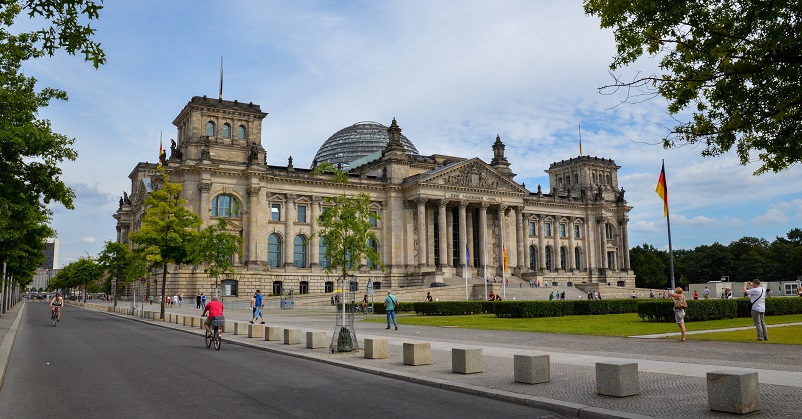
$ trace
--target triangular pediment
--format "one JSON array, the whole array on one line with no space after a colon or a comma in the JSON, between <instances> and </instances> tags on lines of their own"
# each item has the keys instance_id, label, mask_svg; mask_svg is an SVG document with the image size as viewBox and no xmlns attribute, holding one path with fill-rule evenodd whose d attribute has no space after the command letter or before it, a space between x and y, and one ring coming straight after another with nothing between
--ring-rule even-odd
<instances>
[{"instance_id":1,"label":"triangular pediment","mask_svg":"<svg viewBox=\"0 0 802 419\"><path fill-rule=\"evenodd\" d=\"M451 186L458 188L469 188L475 190L482 190L504 192L529 193L526 189L507 177L502 175L490 166L477 158L452 163L426 173L421 174L415 182L419 184L424 185Z\"/></svg>"}]
</instances>

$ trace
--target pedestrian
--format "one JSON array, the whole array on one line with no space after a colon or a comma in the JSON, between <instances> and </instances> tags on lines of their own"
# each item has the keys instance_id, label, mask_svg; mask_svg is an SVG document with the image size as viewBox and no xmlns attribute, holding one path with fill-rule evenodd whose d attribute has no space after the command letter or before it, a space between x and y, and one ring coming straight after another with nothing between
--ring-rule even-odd
<instances>
[{"instance_id":1,"label":"pedestrian","mask_svg":"<svg viewBox=\"0 0 802 419\"><path fill-rule=\"evenodd\" d=\"M751 309L751 315L757 331L757 341L768 341L767 331L764 318L766 309L765 300L765 291L760 285L760 279L755 279L750 282L744 282L744 291L751 300L748 304Z\"/></svg>"},{"instance_id":2,"label":"pedestrian","mask_svg":"<svg viewBox=\"0 0 802 419\"><path fill-rule=\"evenodd\" d=\"M173 307L176 307L178 305L179 299L177 294L174 294L173 297Z\"/></svg>"},{"instance_id":3,"label":"pedestrian","mask_svg":"<svg viewBox=\"0 0 802 419\"><path fill-rule=\"evenodd\" d=\"M705 289L703 291L703 296L704 300L708 300L709 298L710 292L708 288L709 287L705 287Z\"/></svg>"},{"instance_id":4,"label":"pedestrian","mask_svg":"<svg viewBox=\"0 0 802 419\"><path fill-rule=\"evenodd\" d=\"M182 306L183 301L183 297L182 295L178 295L178 305L180 309Z\"/></svg>"},{"instance_id":5,"label":"pedestrian","mask_svg":"<svg viewBox=\"0 0 802 419\"><path fill-rule=\"evenodd\" d=\"M149 304L152 305L153 303L153 295L149 295Z\"/></svg>"},{"instance_id":6,"label":"pedestrian","mask_svg":"<svg viewBox=\"0 0 802 419\"><path fill-rule=\"evenodd\" d=\"M332 295L330 299L330 302L331 306L335 306L335 302L334 295Z\"/></svg>"},{"instance_id":7,"label":"pedestrian","mask_svg":"<svg viewBox=\"0 0 802 419\"><path fill-rule=\"evenodd\" d=\"M552 291L549 296L549 301L553 301L555 296L554 297L554 292Z\"/></svg>"},{"instance_id":8,"label":"pedestrian","mask_svg":"<svg viewBox=\"0 0 802 419\"><path fill-rule=\"evenodd\" d=\"M206 298L205 294L202 293L201 296L201 304L202 310L205 310L207 298Z\"/></svg>"},{"instance_id":9,"label":"pedestrian","mask_svg":"<svg viewBox=\"0 0 802 419\"><path fill-rule=\"evenodd\" d=\"M198 294L196 296L196 308L197 310L201 310L201 296L202 295Z\"/></svg>"},{"instance_id":10,"label":"pedestrian","mask_svg":"<svg viewBox=\"0 0 802 419\"><path fill-rule=\"evenodd\" d=\"M431 296L430 292L427 292L427 294L425 300L427 302L432 302L433 300L432 296Z\"/></svg>"},{"instance_id":11,"label":"pedestrian","mask_svg":"<svg viewBox=\"0 0 802 419\"><path fill-rule=\"evenodd\" d=\"M566 295L565 291L562 291L561 296L561 300L565 300L566 296Z\"/></svg>"},{"instance_id":12,"label":"pedestrian","mask_svg":"<svg viewBox=\"0 0 802 419\"><path fill-rule=\"evenodd\" d=\"M637 297L637 295L635 291L633 289L632 295L631 293L631 298L634 299L638 298Z\"/></svg>"},{"instance_id":13,"label":"pedestrian","mask_svg":"<svg viewBox=\"0 0 802 419\"><path fill-rule=\"evenodd\" d=\"M266 324L262 315L263 299L259 289L257 289L254 295L251 300L251 306L253 310L253 319L248 323L254 324L257 320L257 319L261 320L260 324Z\"/></svg>"},{"instance_id":14,"label":"pedestrian","mask_svg":"<svg viewBox=\"0 0 802 419\"><path fill-rule=\"evenodd\" d=\"M693 299L698 301L699 297L698 291L694 291L693 295Z\"/></svg>"},{"instance_id":15,"label":"pedestrian","mask_svg":"<svg viewBox=\"0 0 802 419\"><path fill-rule=\"evenodd\" d=\"M681 333L681 337L680 341L685 342L686 329L684 322L685 314L685 310L687 307L687 303L683 295L683 291L681 287L677 287L674 293L669 291L668 294L670 297L674 299L674 307L675 321L678 325L680 329Z\"/></svg>"},{"instance_id":16,"label":"pedestrian","mask_svg":"<svg viewBox=\"0 0 802 419\"><path fill-rule=\"evenodd\" d=\"M387 321L387 325L386 330L391 328L390 324L391 319L396 331L398 329L395 313L398 305L398 301L397 297L392 294L392 291L388 291L388 294L384 301Z\"/></svg>"}]
</instances>

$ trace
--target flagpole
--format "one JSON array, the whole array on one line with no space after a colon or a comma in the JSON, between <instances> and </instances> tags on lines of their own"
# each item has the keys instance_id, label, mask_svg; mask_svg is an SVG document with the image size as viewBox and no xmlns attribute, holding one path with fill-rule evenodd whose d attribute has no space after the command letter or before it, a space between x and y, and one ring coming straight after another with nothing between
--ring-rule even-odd
<instances>
[{"instance_id":1,"label":"flagpole","mask_svg":"<svg viewBox=\"0 0 802 419\"><path fill-rule=\"evenodd\" d=\"M676 287L675 280L674 261L670 225L670 213L668 210L668 195L667 180L665 174L665 163L663 158L662 162L661 175L661 180L663 184L663 193L662 197L664 202L664 208L667 224L668 241L670 260L670 282L672 290Z\"/></svg>"}]
</instances>

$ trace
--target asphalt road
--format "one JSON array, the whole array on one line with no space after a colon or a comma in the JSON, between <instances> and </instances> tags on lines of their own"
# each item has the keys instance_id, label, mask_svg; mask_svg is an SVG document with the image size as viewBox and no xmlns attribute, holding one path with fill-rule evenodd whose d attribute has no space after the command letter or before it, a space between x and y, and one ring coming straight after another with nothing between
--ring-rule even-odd
<instances>
[{"instance_id":1,"label":"asphalt road","mask_svg":"<svg viewBox=\"0 0 802 419\"><path fill-rule=\"evenodd\" d=\"M224 343L220 351L206 348L202 338L195 336L95 312L67 306L57 327L53 327L47 304L29 304L24 311L0 395L0 418L17 418L60 416L94 418L266 417L273 418L293 417L336 418L402 417L474 418L497 417L557 418L551 412L400 381L328 365Z\"/></svg>"}]
</instances>

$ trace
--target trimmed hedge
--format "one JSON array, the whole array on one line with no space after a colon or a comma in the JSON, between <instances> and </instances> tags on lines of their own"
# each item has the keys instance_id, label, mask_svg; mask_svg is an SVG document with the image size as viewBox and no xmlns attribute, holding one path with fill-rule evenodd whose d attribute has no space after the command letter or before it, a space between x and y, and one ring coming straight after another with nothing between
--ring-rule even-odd
<instances>
[{"instance_id":1,"label":"trimmed hedge","mask_svg":"<svg viewBox=\"0 0 802 419\"><path fill-rule=\"evenodd\" d=\"M721 299L701 300L687 300L688 306L685 318L685 322L701 321L734 318L751 318L751 313L748 307L748 297L728 300ZM640 301L637 306L637 312L640 318L646 321L669 322L674 322L673 302L669 300L651 300L647 301ZM802 314L802 299L796 298L767 298L766 303L766 315Z\"/></svg>"},{"instance_id":2,"label":"trimmed hedge","mask_svg":"<svg viewBox=\"0 0 802 419\"><path fill-rule=\"evenodd\" d=\"M468 315L485 313L487 305L479 301L443 301L441 302L418 302L412 303L416 314L421 315L443 316L458 315Z\"/></svg>"}]
</instances>

